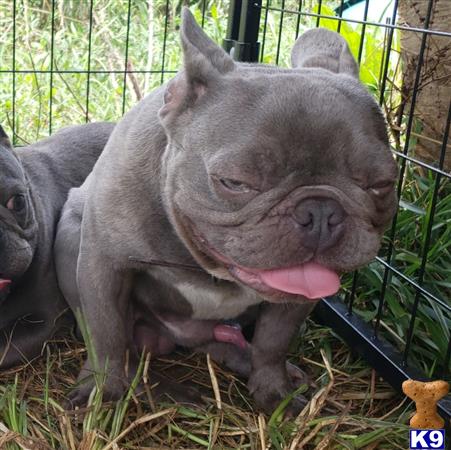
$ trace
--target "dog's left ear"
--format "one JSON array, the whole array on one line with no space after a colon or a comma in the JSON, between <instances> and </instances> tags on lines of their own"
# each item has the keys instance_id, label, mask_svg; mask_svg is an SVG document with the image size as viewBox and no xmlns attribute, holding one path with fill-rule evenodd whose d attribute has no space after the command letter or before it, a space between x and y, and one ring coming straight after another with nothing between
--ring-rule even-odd
<instances>
[{"instance_id":1,"label":"dog's left ear","mask_svg":"<svg viewBox=\"0 0 451 450\"><path fill-rule=\"evenodd\" d=\"M296 40L291 53L292 66L295 68L322 68L335 73L346 74L358 79L359 77L359 68L351 52L347 43L340 34L323 28L310 29L304 33Z\"/></svg>"},{"instance_id":2,"label":"dog's left ear","mask_svg":"<svg viewBox=\"0 0 451 450\"><path fill-rule=\"evenodd\" d=\"M182 22L180 35L183 53L183 70L172 80L168 83L164 97L164 105L159 112L159 118L166 124L173 117L190 107L194 106L200 98L214 88L220 78L227 73L234 70L235 64L231 57L208 37L198 25L188 8L184 6L182 14Z\"/></svg>"},{"instance_id":3,"label":"dog's left ear","mask_svg":"<svg viewBox=\"0 0 451 450\"><path fill-rule=\"evenodd\" d=\"M6 148L10 150L12 149L12 146L7 134L6 133L1 125L0 126L0 146Z\"/></svg>"}]
</instances>

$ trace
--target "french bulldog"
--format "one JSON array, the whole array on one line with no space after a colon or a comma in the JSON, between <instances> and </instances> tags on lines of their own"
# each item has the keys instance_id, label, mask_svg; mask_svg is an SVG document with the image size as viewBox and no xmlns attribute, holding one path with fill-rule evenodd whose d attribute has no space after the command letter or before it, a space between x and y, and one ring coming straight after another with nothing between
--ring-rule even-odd
<instances>
[{"instance_id":1,"label":"french bulldog","mask_svg":"<svg viewBox=\"0 0 451 450\"><path fill-rule=\"evenodd\" d=\"M115 125L107 123L95 123L65 128L49 138L25 147L13 149L5 131L0 127L0 328L0 368L7 368L28 360L38 355L44 343L65 320L65 312L68 308L58 287L53 256L53 245L59 216L70 188L78 186L84 181L104 147Z\"/></svg>"},{"instance_id":2,"label":"french bulldog","mask_svg":"<svg viewBox=\"0 0 451 450\"><path fill-rule=\"evenodd\" d=\"M177 345L211 353L211 357L248 378L248 386L258 407L269 412L291 391L299 373L285 361L289 342L320 298L337 293L341 273L366 265L377 253L383 232L396 210L395 181L398 169L389 149L384 118L376 102L358 80L358 68L345 41L338 34L322 29L308 31L298 39L293 48L293 70L264 65L237 63L199 28L188 9L184 9L181 30L183 68L171 81L151 93L122 118L85 184L71 191L59 225L55 249L60 286L73 311L79 310L94 350L80 374L78 387L72 392L72 404L85 403L94 385L93 370L105 374L104 396L113 400L123 393L143 350L154 356L170 353ZM256 318L254 335L249 343L234 322L245 323ZM158 378L160 391L175 396L174 386ZM300 396L291 403L292 412L298 411L305 402Z\"/></svg>"}]
</instances>

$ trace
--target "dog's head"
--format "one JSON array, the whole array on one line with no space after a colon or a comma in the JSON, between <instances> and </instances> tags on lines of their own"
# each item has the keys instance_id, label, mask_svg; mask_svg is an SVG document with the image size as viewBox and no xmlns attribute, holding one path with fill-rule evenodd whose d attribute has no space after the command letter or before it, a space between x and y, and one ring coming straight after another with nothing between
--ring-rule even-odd
<instances>
[{"instance_id":1,"label":"dog's head","mask_svg":"<svg viewBox=\"0 0 451 450\"><path fill-rule=\"evenodd\" d=\"M163 163L163 192L165 206L180 237L199 263L217 277L236 281L257 290L269 301L303 301L333 294L339 288L339 273L353 270L369 262L378 252L383 231L396 211L395 181L397 174L396 165L389 149L385 121L377 104L358 79L358 69L346 43L338 34L324 30L311 30L298 39L292 53L294 69L282 69L268 66L236 63L204 34L185 8L181 36L184 58L184 68L167 86L159 117L167 133L168 141Z\"/></svg>"},{"instance_id":2,"label":"dog's head","mask_svg":"<svg viewBox=\"0 0 451 450\"><path fill-rule=\"evenodd\" d=\"M17 280L25 273L32 261L37 233L37 225L27 180L22 165L15 154L8 138L2 127L0 126L0 255L0 303L6 298L11 283Z\"/></svg>"}]
</instances>

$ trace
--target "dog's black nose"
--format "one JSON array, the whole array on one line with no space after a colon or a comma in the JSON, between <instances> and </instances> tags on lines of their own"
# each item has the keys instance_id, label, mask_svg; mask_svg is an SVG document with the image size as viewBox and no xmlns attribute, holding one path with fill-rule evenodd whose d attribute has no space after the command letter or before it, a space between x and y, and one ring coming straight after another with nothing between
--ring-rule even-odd
<instances>
[{"instance_id":1,"label":"dog's black nose","mask_svg":"<svg viewBox=\"0 0 451 450\"><path fill-rule=\"evenodd\" d=\"M338 202L332 199L316 197L303 200L295 207L295 220L300 226L300 230L303 236L303 245L309 249L314 250L323 251L333 246L342 237L344 230L344 221L346 217L346 213Z\"/></svg>"}]
</instances>

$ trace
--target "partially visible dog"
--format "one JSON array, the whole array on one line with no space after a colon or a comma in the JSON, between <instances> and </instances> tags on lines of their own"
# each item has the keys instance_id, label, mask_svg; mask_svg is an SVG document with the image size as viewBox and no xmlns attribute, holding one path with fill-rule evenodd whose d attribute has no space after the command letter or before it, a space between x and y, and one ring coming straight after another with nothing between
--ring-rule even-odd
<instances>
[{"instance_id":1,"label":"partially visible dog","mask_svg":"<svg viewBox=\"0 0 451 450\"><path fill-rule=\"evenodd\" d=\"M104 396L115 399L122 394L133 373L143 348L155 355L169 353L176 344L203 350L249 379L248 385L258 406L269 412L293 389L293 368L285 363L290 340L320 298L338 291L340 273L361 267L377 254L383 232L397 207L394 183L398 172L388 144L384 118L377 104L356 77L358 70L345 41L338 34L324 30L311 30L300 37L293 49L293 69L235 62L200 30L189 11L185 8L181 32L184 61L183 69L166 85L155 90L128 113L117 126L95 168L81 188L72 190L60 222L55 249L61 286L73 310L81 307L97 356L86 363L72 402L85 403L95 382L88 375L108 365ZM249 315L258 318L251 344L228 320L244 321ZM180 399L180 389L160 378L159 391ZM142 265L137 261L154 259L174 266ZM297 412L305 401L299 397L291 403L292 412Z\"/></svg>"},{"instance_id":2,"label":"partially visible dog","mask_svg":"<svg viewBox=\"0 0 451 450\"><path fill-rule=\"evenodd\" d=\"M13 149L4 130L0 128L0 368L6 368L28 360L39 354L44 343L62 323L67 306L58 287L53 256L53 246L57 223L69 189L80 185L86 178L104 147L114 127L111 123L95 123L65 128L49 138L27 147Z\"/></svg>"}]
</instances>

